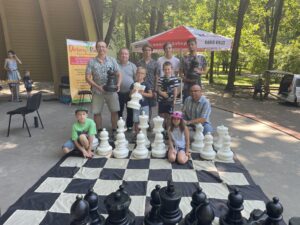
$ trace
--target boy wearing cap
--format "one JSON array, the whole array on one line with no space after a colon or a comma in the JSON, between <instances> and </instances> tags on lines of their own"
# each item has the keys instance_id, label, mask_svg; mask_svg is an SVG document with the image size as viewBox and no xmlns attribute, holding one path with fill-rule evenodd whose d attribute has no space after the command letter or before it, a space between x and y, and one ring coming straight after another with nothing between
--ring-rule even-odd
<instances>
[{"instance_id":1,"label":"boy wearing cap","mask_svg":"<svg viewBox=\"0 0 300 225\"><path fill-rule=\"evenodd\" d=\"M94 139L95 134L97 133L96 128L95 122L91 119L87 118L88 110L85 108L80 108L75 111L75 116L77 121L73 124L72 129L71 140L69 140L64 144L62 148L64 153L68 153L73 150L76 149L80 151L85 158L92 158L93 156L92 147Z\"/></svg>"}]
</instances>

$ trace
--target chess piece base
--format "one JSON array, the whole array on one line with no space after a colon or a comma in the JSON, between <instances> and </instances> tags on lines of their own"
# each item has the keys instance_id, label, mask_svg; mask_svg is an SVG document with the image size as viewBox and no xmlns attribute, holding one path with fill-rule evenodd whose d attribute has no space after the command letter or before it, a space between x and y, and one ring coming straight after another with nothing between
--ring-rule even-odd
<instances>
[{"instance_id":1,"label":"chess piece base","mask_svg":"<svg viewBox=\"0 0 300 225\"><path fill-rule=\"evenodd\" d=\"M217 158L223 161L232 161L233 159L233 152L229 151L230 152L226 152L218 151L216 157L217 155Z\"/></svg>"},{"instance_id":2,"label":"chess piece base","mask_svg":"<svg viewBox=\"0 0 300 225\"><path fill-rule=\"evenodd\" d=\"M123 152L124 151L118 151L114 150L113 153L114 158L120 158L120 159L128 157L129 151L127 150Z\"/></svg>"},{"instance_id":3,"label":"chess piece base","mask_svg":"<svg viewBox=\"0 0 300 225\"><path fill-rule=\"evenodd\" d=\"M211 160L215 159L216 155L216 154L213 150L208 152L204 151L201 151L200 153L200 157L206 160Z\"/></svg>"}]
</instances>

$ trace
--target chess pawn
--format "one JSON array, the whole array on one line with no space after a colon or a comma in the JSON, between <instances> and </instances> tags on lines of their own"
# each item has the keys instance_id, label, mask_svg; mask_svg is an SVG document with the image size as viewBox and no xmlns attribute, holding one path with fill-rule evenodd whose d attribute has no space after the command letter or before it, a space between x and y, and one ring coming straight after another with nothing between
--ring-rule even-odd
<instances>
[{"instance_id":1,"label":"chess pawn","mask_svg":"<svg viewBox=\"0 0 300 225\"><path fill-rule=\"evenodd\" d=\"M85 195L84 200L86 200L88 202L89 206L89 215L91 220L90 225L104 225L105 219L102 215L99 214L98 210L98 206L99 198L97 194L92 190L94 189L89 189L88 193Z\"/></svg>"},{"instance_id":2,"label":"chess pawn","mask_svg":"<svg viewBox=\"0 0 300 225\"><path fill-rule=\"evenodd\" d=\"M118 133L122 132L126 132L127 129L125 127L125 122L121 116L117 122L117 131Z\"/></svg>"},{"instance_id":3,"label":"chess pawn","mask_svg":"<svg viewBox=\"0 0 300 225\"><path fill-rule=\"evenodd\" d=\"M88 225L90 221L89 214L89 205L87 201L83 200L81 196L77 196L76 199L76 201L72 204L70 212L71 214L71 221L70 225Z\"/></svg>"},{"instance_id":4,"label":"chess pawn","mask_svg":"<svg viewBox=\"0 0 300 225\"><path fill-rule=\"evenodd\" d=\"M157 133L156 132L154 141L151 147L152 147L151 152L152 156L156 158L164 158L166 155L167 150L164 141L162 133Z\"/></svg>"},{"instance_id":5,"label":"chess pawn","mask_svg":"<svg viewBox=\"0 0 300 225\"><path fill-rule=\"evenodd\" d=\"M100 144L97 149L96 152L98 155L105 156L109 155L112 151L112 146L110 146L109 141L108 143L109 137L108 133L105 128L101 131L100 136Z\"/></svg>"},{"instance_id":6,"label":"chess pawn","mask_svg":"<svg viewBox=\"0 0 300 225\"><path fill-rule=\"evenodd\" d=\"M228 211L225 215L220 217L220 225L246 225L247 223L246 219L243 217L242 216L241 212L244 208L243 203L244 201L243 197L237 188L235 188L233 192L231 192L228 196L227 207L228 205Z\"/></svg>"},{"instance_id":7,"label":"chess pawn","mask_svg":"<svg viewBox=\"0 0 300 225\"><path fill-rule=\"evenodd\" d=\"M223 142L223 138L228 132L228 128L223 125L219 126L217 128L217 133L218 135L216 141L214 141L214 147L216 150L220 150L222 148Z\"/></svg>"},{"instance_id":8,"label":"chess pawn","mask_svg":"<svg viewBox=\"0 0 300 225\"><path fill-rule=\"evenodd\" d=\"M136 90L131 96L131 100L127 103L127 107L134 109L135 109L139 110L141 106L139 102L143 97L139 92L139 90L143 90L143 86L144 88L146 87L137 82L134 83L134 88L132 89Z\"/></svg>"},{"instance_id":9,"label":"chess pawn","mask_svg":"<svg viewBox=\"0 0 300 225\"><path fill-rule=\"evenodd\" d=\"M147 136L148 136L147 131L147 129L149 126L148 122L149 116L145 114L144 110L142 113L142 115L139 115L139 127L143 133L145 137L145 142L147 147L150 147L150 142Z\"/></svg>"},{"instance_id":10,"label":"chess pawn","mask_svg":"<svg viewBox=\"0 0 300 225\"><path fill-rule=\"evenodd\" d=\"M204 129L201 123L197 123L199 124L196 124L196 132L195 130L194 140L191 146L192 151L197 152L201 152L202 148L203 150L204 145L203 140L204 140L203 129Z\"/></svg>"},{"instance_id":11,"label":"chess pawn","mask_svg":"<svg viewBox=\"0 0 300 225\"><path fill-rule=\"evenodd\" d=\"M180 225L194 225L196 220L197 220L196 215L196 208L205 202L206 198L207 198L205 193L203 192L201 187L198 187L196 191L193 193L192 198L191 204L192 208L191 212L187 214L185 218Z\"/></svg>"},{"instance_id":12,"label":"chess pawn","mask_svg":"<svg viewBox=\"0 0 300 225\"><path fill-rule=\"evenodd\" d=\"M140 159L144 159L148 157L148 152L149 152L146 146L145 140L145 136L142 131L140 131L137 136L136 147L133 151L132 153L135 158Z\"/></svg>"},{"instance_id":13,"label":"chess pawn","mask_svg":"<svg viewBox=\"0 0 300 225\"><path fill-rule=\"evenodd\" d=\"M153 130L154 133L160 133L164 131L163 125L164 119L162 117L158 116L154 117L156 118L153 118L154 127Z\"/></svg>"},{"instance_id":14,"label":"chess pawn","mask_svg":"<svg viewBox=\"0 0 300 225\"><path fill-rule=\"evenodd\" d=\"M144 224L147 225L163 225L163 224L159 216L159 210L161 202L159 193L160 187L160 185L156 185L154 190L152 190L151 194L151 198L150 203L152 208L151 209L149 213L145 216L144 220Z\"/></svg>"},{"instance_id":15,"label":"chess pawn","mask_svg":"<svg viewBox=\"0 0 300 225\"><path fill-rule=\"evenodd\" d=\"M277 197L273 197L272 201L268 202L266 205L267 216L268 216L266 221L265 224L266 225L279 225L280 223L283 219L282 215L283 211L283 208Z\"/></svg>"},{"instance_id":16,"label":"chess pawn","mask_svg":"<svg viewBox=\"0 0 300 225\"><path fill-rule=\"evenodd\" d=\"M181 199L181 194L176 190L175 189L173 182L169 181L167 187L163 187L159 192L161 201L161 204L159 212L160 217L163 222L164 225L174 225L180 222L182 218L182 212L179 207L179 206Z\"/></svg>"},{"instance_id":17,"label":"chess pawn","mask_svg":"<svg viewBox=\"0 0 300 225\"><path fill-rule=\"evenodd\" d=\"M119 190L108 195L104 201L104 204L108 213L108 216L106 220L105 225L134 225L135 223L135 216L129 209L129 207L131 203L131 199L127 192L124 191L124 189L123 185L120 185Z\"/></svg>"},{"instance_id":18,"label":"chess pawn","mask_svg":"<svg viewBox=\"0 0 300 225\"><path fill-rule=\"evenodd\" d=\"M116 158L124 158L128 157L129 151L127 145L127 141L124 133L118 133L116 137L115 145L115 149L113 151L113 156Z\"/></svg>"},{"instance_id":19,"label":"chess pawn","mask_svg":"<svg viewBox=\"0 0 300 225\"><path fill-rule=\"evenodd\" d=\"M205 136L204 139L204 145L203 149L200 153L201 158L208 160L212 160L215 159L216 153L213 149L212 145L213 143L213 138L209 131Z\"/></svg>"},{"instance_id":20,"label":"chess pawn","mask_svg":"<svg viewBox=\"0 0 300 225\"><path fill-rule=\"evenodd\" d=\"M230 146L231 142L231 138L228 134L225 134L224 138L223 136L223 143L222 147L218 150L217 154L217 158L223 161L232 161L233 159L233 155L234 155L232 151L231 150Z\"/></svg>"},{"instance_id":21,"label":"chess pawn","mask_svg":"<svg viewBox=\"0 0 300 225\"><path fill-rule=\"evenodd\" d=\"M198 208L196 210L197 223L194 224L196 225L212 225L213 220L214 222L215 215L213 210L210 204L208 199L206 199L203 201L205 202L198 206ZM233 225L232 223L231 225Z\"/></svg>"}]
</instances>

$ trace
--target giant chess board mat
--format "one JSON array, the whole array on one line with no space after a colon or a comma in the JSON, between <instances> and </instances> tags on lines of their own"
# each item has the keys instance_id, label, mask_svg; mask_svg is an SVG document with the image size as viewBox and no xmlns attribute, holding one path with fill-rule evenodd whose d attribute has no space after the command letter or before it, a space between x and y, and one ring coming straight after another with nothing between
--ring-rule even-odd
<instances>
[{"instance_id":1,"label":"giant chess board mat","mask_svg":"<svg viewBox=\"0 0 300 225\"><path fill-rule=\"evenodd\" d=\"M100 157L96 156L91 159L87 159L70 154L65 156L51 169L18 200L7 211L0 219L0 224L9 225L43 225L48 224L55 225L70 224L70 210L72 203L76 200L76 196L86 194L89 188L93 188L100 198L99 207L101 215L108 216L103 201L108 194L117 190L119 185L123 183L132 200L130 208L137 218L136 223L138 225L143 224L143 216L150 211L150 194L156 184L166 186L168 180L172 180L176 188L180 190L182 194L180 206L184 216L191 210L190 202L192 194L199 185L206 194L210 201L214 210L216 217L214 224L219 224L218 219L227 209L226 203L229 192L233 190L234 187L238 187L244 198L244 209L242 213L247 219L253 209L258 209L265 210L265 203L268 199L259 186L254 183L248 172L236 158L232 162L206 161L200 158L199 153L192 153L191 158L186 165L171 164L165 159L155 159L150 156L146 159L134 159L131 155L131 150L127 159L120 159Z\"/></svg>"}]
</instances>

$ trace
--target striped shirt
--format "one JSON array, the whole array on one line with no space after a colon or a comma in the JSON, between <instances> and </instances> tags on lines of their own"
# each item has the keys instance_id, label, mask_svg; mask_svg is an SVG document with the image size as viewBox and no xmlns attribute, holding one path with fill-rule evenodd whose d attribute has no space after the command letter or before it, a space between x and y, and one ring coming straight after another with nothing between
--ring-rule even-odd
<instances>
[{"instance_id":1,"label":"striped shirt","mask_svg":"<svg viewBox=\"0 0 300 225\"><path fill-rule=\"evenodd\" d=\"M174 101L174 89L179 86L179 82L177 77L173 76L169 77L163 76L165 77L160 77L157 84L160 90L168 93L168 97L167 99L163 97L160 95L158 95L158 102L166 102L166 101L170 102Z\"/></svg>"},{"instance_id":2,"label":"striped shirt","mask_svg":"<svg viewBox=\"0 0 300 225\"><path fill-rule=\"evenodd\" d=\"M209 101L205 96L201 96L199 100L200 101L194 101L190 95L185 101L184 104L183 108L184 118L186 120L192 120L198 118L205 118L207 122L210 122L211 105Z\"/></svg>"}]
</instances>

